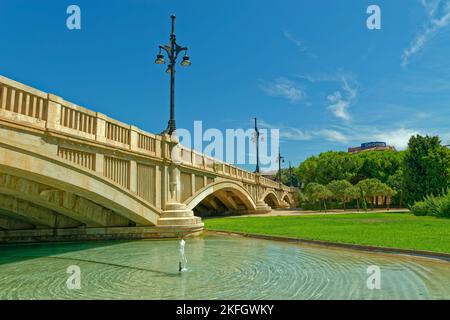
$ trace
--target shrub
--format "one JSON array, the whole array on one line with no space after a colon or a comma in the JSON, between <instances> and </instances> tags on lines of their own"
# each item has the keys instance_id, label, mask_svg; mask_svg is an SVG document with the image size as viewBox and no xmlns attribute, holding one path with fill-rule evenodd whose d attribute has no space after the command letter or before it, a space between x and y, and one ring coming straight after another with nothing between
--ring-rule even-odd
<instances>
[{"instance_id":1,"label":"shrub","mask_svg":"<svg viewBox=\"0 0 450 320\"><path fill-rule=\"evenodd\" d=\"M429 207L428 206L424 201L419 201L421 202L417 202L412 206L411 211L414 215L419 216L425 216L427 215L429 211Z\"/></svg>"},{"instance_id":2,"label":"shrub","mask_svg":"<svg viewBox=\"0 0 450 320\"><path fill-rule=\"evenodd\" d=\"M439 216L441 201L441 197L438 197L433 195L429 195L425 197L424 201L428 209L428 211L427 215L432 216Z\"/></svg>"},{"instance_id":3,"label":"shrub","mask_svg":"<svg viewBox=\"0 0 450 320\"><path fill-rule=\"evenodd\" d=\"M439 206L439 210L437 214L437 216L446 218L450 218L450 193L446 194L448 195L442 197Z\"/></svg>"},{"instance_id":4,"label":"shrub","mask_svg":"<svg viewBox=\"0 0 450 320\"><path fill-rule=\"evenodd\" d=\"M423 215L439 217L450 218L450 191L445 194L440 196L429 195L425 197L424 201L420 201L415 203L411 208L412 214L419 216L425 216Z\"/></svg>"}]
</instances>

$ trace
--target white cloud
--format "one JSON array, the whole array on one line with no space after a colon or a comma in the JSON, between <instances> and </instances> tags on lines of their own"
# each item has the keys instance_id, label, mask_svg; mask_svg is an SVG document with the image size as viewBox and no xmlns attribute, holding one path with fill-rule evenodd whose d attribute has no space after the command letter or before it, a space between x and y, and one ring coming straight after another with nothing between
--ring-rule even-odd
<instances>
[{"instance_id":1,"label":"white cloud","mask_svg":"<svg viewBox=\"0 0 450 320\"><path fill-rule=\"evenodd\" d=\"M348 121L350 120L350 116L348 112L349 104L349 102L342 99L342 94L338 91L328 96L328 99L331 104L327 108L338 118L340 118Z\"/></svg>"},{"instance_id":2,"label":"white cloud","mask_svg":"<svg viewBox=\"0 0 450 320\"><path fill-rule=\"evenodd\" d=\"M306 130L292 127L289 127L281 125L276 125L268 123L263 120L258 120L260 128L279 129L280 131L280 138L283 139L293 141L307 141L312 139L314 135Z\"/></svg>"},{"instance_id":3,"label":"white cloud","mask_svg":"<svg viewBox=\"0 0 450 320\"><path fill-rule=\"evenodd\" d=\"M328 104L327 108L334 116L347 122L351 120L351 116L349 110L353 101L357 97L358 93L357 86L358 84L353 74L340 71L335 74L313 74L299 75L299 77L308 81L314 84L322 82L332 82L340 84L340 89L327 96Z\"/></svg>"},{"instance_id":4,"label":"white cloud","mask_svg":"<svg viewBox=\"0 0 450 320\"><path fill-rule=\"evenodd\" d=\"M259 87L270 96L281 97L288 100L292 104L296 103L304 98L305 94L303 90L294 82L284 77L280 77L271 82L262 81Z\"/></svg>"},{"instance_id":5,"label":"white cloud","mask_svg":"<svg viewBox=\"0 0 450 320\"><path fill-rule=\"evenodd\" d=\"M297 141L305 141L313 139L311 133L301 129L288 127L289 128L286 128L280 129L280 137L286 139L286 140Z\"/></svg>"},{"instance_id":6,"label":"white cloud","mask_svg":"<svg viewBox=\"0 0 450 320\"><path fill-rule=\"evenodd\" d=\"M303 128L299 128L276 125L271 124L261 120L259 122L261 128L276 128L280 130L280 138L285 140L296 141L306 141L323 139L348 146L356 146L364 142L377 141L381 141L385 142L389 145L393 145L398 150L403 150L407 148L410 137L419 134L437 134L432 130L425 130L425 131L403 126L393 127L378 127L363 125L351 125L335 126L331 128L317 129L308 130ZM448 135L440 134L443 142L450 144L450 132Z\"/></svg>"},{"instance_id":7,"label":"white cloud","mask_svg":"<svg viewBox=\"0 0 450 320\"><path fill-rule=\"evenodd\" d=\"M416 130L404 128L400 128L392 131L388 131L379 133L374 135L375 139L380 140L385 142L389 145L393 145L397 150L403 150L407 148L410 137L421 133Z\"/></svg>"},{"instance_id":8,"label":"white cloud","mask_svg":"<svg viewBox=\"0 0 450 320\"><path fill-rule=\"evenodd\" d=\"M306 51L308 49L304 46L303 42L295 38L289 31L285 30L284 32L283 30L283 35L291 42L302 51Z\"/></svg>"},{"instance_id":9,"label":"white cloud","mask_svg":"<svg viewBox=\"0 0 450 320\"><path fill-rule=\"evenodd\" d=\"M337 91L327 97L329 104L327 108L333 113L335 117L346 121L350 121L351 117L349 113L349 109L352 101L357 97L357 89L350 86L349 81L345 75L342 75L337 78L341 85L341 91Z\"/></svg>"},{"instance_id":10,"label":"white cloud","mask_svg":"<svg viewBox=\"0 0 450 320\"><path fill-rule=\"evenodd\" d=\"M422 29L411 43L409 47L404 49L402 56L401 66L405 67L409 64L412 57L423 49L430 39L438 33L442 29L449 25L450 21L450 0L419 0L424 7L428 18Z\"/></svg>"},{"instance_id":11,"label":"white cloud","mask_svg":"<svg viewBox=\"0 0 450 320\"><path fill-rule=\"evenodd\" d=\"M346 143L350 140L345 134L339 131L332 129L325 129L309 130L302 128L298 128L280 125L276 125L268 123L262 120L258 120L261 128L280 129L280 138L285 140L292 141L307 141L312 140L318 138L324 138L329 141L342 143Z\"/></svg>"},{"instance_id":12,"label":"white cloud","mask_svg":"<svg viewBox=\"0 0 450 320\"><path fill-rule=\"evenodd\" d=\"M417 112L414 116L414 120L422 120L427 119L431 117L432 117L432 113L428 112Z\"/></svg>"},{"instance_id":13,"label":"white cloud","mask_svg":"<svg viewBox=\"0 0 450 320\"><path fill-rule=\"evenodd\" d=\"M336 73L338 74L317 73L313 74L304 74L298 75L298 77L306 80L312 83L329 82L341 82L342 77L352 77L352 75L348 74L344 74L340 72Z\"/></svg>"},{"instance_id":14,"label":"white cloud","mask_svg":"<svg viewBox=\"0 0 450 320\"><path fill-rule=\"evenodd\" d=\"M341 77L341 81L343 84L343 90L347 93L348 97L348 99L352 100L356 98L357 94L357 90L356 88L352 88L349 84L348 80L345 75Z\"/></svg>"},{"instance_id":15,"label":"white cloud","mask_svg":"<svg viewBox=\"0 0 450 320\"><path fill-rule=\"evenodd\" d=\"M363 125L356 126L352 125L353 126L339 127L340 132L342 132L344 136L351 137L350 141L356 145L357 145L363 142L378 141L386 142L388 145L392 145L398 150L403 150L407 147L410 137L418 134L422 134L421 131L413 128L400 126L394 127L378 127Z\"/></svg>"},{"instance_id":16,"label":"white cloud","mask_svg":"<svg viewBox=\"0 0 450 320\"><path fill-rule=\"evenodd\" d=\"M283 33L284 37L293 44L297 47L300 52L311 58L317 58L317 55L311 52L310 50L311 49L307 47L304 42L298 39L290 32L286 30L284 30Z\"/></svg>"},{"instance_id":17,"label":"white cloud","mask_svg":"<svg viewBox=\"0 0 450 320\"><path fill-rule=\"evenodd\" d=\"M445 133L447 134L443 134L441 137L442 143L445 145L449 145L450 147L450 133Z\"/></svg>"},{"instance_id":18,"label":"white cloud","mask_svg":"<svg viewBox=\"0 0 450 320\"><path fill-rule=\"evenodd\" d=\"M336 130L326 129L318 131L318 134L323 137L330 141L335 142L344 143L348 143L349 139L348 137L341 132L340 132Z\"/></svg>"},{"instance_id":19,"label":"white cloud","mask_svg":"<svg viewBox=\"0 0 450 320\"><path fill-rule=\"evenodd\" d=\"M428 16L430 17L434 16L434 15L438 9L441 2L441 0L420 0L421 5L422 4L425 9Z\"/></svg>"}]
</instances>

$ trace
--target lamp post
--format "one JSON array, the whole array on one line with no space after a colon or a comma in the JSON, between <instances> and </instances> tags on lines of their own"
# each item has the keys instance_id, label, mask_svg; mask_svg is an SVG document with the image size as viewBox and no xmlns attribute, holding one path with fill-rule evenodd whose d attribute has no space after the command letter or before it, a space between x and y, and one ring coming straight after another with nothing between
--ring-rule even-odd
<instances>
[{"instance_id":1,"label":"lamp post","mask_svg":"<svg viewBox=\"0 0 450 320\"><path fill-rule=\"evenodd\" d=\"M282 180L281 165L282 162L284 162L284 157L281 156L280 149L279 150L278 158L279 166L279 181L281 184Z\"/></svg>"},{"instance_id":2,"label":"lamp post","mask_svg":"<svg viewBox=\"0 0 450 320\"><path fill-rule=\"evenodd\" d=\"M255 130L256 148L256 168L255 173L260 173L259 160L259 140L260 134L259 130L257 126L257 118L254 118L255 126Z\"/></svg>"},{"instance_id":3,"label":"lamp post","mask_svg":"<svg viewBox=\"0 0 450 320\"><path fill-rule=\"evenodd\" d=\"M175 67L178 57L181 52L184 52L185 54L180 65L184 67L188 67L192 64L187 53L188 48L178 45L176 41L175 28L175 21L176 17L173 15L171 16L172 24L172 29L170 37L170 44L161 46L160 44L159 48L160 50L155 61L156 64L165 64L165 58L164 60L163 49L167 55L169 60L169 64L166 72L170 74L171 77L170 82L170 117L167 129L162 133L166 133L170 135L176 130L175 115Z\"/></svg>"},{"instance_id":4,"label":"lamp post","mask_svg":"<svg viewBox=\"0 0 450 320\"><path fill-rule=\"evenodd\" d=\"M294 183L293 184L293 179L292 170L291 161L289 161L289 186L292 187Z\"/></svg>"}]
</instances>

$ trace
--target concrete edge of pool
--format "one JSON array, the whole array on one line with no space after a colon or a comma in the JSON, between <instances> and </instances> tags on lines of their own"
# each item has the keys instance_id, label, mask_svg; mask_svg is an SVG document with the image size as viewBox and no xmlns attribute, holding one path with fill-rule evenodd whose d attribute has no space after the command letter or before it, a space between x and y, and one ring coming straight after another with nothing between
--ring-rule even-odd
<instances>
[{"instance_id":1,"label":"concrete edge of pool","mask_svg":"<svg viewBox=\"0 0 450 320\"><path fill-rule=\"evenodd\" d=\"M205 229L204 233L233 236L238 236L266 240L294 243L300 243L324 247L330 247L363 251L374 253L383 253L403 255L443 260L449 262L450 262L450 254L446 253L428 251L397 248L384 247L364 245L352 244L317 240L313 240L269 235L248 233L242 232L219 230L209 230Z\"/></svg>"},{"instance_id":2,"label":"concrete edge of pool","mask_svg":"<svg viewBox=\"0 0 450 320\"><path fill-rule=\"evenodd\" d=\"M109 227L87 228L83 227L64 229L51 229L47 228L43 229L17 230L8 230L0 232L0 245L28 243L42 243L61 242L84 241L134 240L155 239L174 239L184 237L192 237L201 235L204 230L204 225L203 223L193 226L189 225L185 226L157 226L119 227Z\"/></svg>"}]
</instances>

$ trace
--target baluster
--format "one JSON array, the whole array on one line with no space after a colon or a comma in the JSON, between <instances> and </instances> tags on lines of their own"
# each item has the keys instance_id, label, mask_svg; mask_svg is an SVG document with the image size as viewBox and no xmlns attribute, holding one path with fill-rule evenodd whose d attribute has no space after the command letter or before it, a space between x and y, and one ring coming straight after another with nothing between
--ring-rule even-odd
<instances>
[{"instance_id":1,"label":"baluster","mask_svg":"<svg viewBox=\"0 0 450 320\"><path fill-rule=\"evenodd\" d=\"M17 104L17 108L16 113L21 114L22 114L22 108L23 92L21 91L19 91L18 94Z\"/></svg>"},{"instance_id":2,"label":"baluster","mask_svg":"<svg viewBox=\"0 0 450 320\"><path fill-rule=\"evenodd\" d=\"M14 112L15 98L15 94L16 90L15 89L11 89L10 92L10 102L8 110Z\"/></svg>"},{"instance_id":3,"label":"baluster","mask_svg":"<svg viewBox=\"0 0 450 320\"><path fill-rule=\"evenodd\" d=\"M25 110L24 114L28 116L30 116L30 95L28 94L26 94L25 101Z\"/></svg>"},{"instance_id":4,"label":"baluster","mask_svg":"<svg viewBox=\"0 0 450 320\"><path fill-rule=\"evenodd\" d=\"M8 89L5 85L2 89L2 98L1 105L1 109L6 109L7 99L8 93Z\"/></svg>"}]
</instances>

